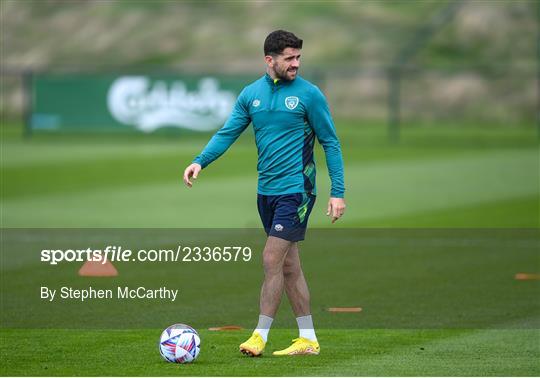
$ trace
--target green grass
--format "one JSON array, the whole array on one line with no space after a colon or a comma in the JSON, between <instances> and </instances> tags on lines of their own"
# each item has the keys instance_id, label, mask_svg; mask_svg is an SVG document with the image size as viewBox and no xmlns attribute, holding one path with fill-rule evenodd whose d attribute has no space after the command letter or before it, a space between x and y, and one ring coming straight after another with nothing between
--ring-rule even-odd
<instances>
[{"instance_id":1,"label":"green grass","mask_svg":"<svg viewBox=\"0 0 540 378\"><path fill-rule=\"evenodd\" d=\"M520 228L534 227L538 226L538 213L532 210L538 207L538 196L532 195L530 196L519 197L506 200L499 200L468 206L456 206L455 208L436 210L432 210L413 212L400 217L373 219L367 220L361 223L361 226L370 227L400 227L404 228L417 227L424 225L427 227L456 227L473 228L478 227L487 228L497 226L495 227L509 228L513 227Z\"/></svg>"},{"instance_id":2,"label":"green grass","mask_svg":"<svg viewBox=\"0 0 540 378\"><path fill-rule=\"evenodd\" d=\"M174 322L186 322L200 329L230 323L250 328L255 318L262 275L260 252L265 241L261 230L157 229L119 230L105 229L68 230L34 229L12 229L3 231L2 250L2 304L1 323L6 328L158 328ZM533 230L495 229L340 229L312 229L300 247L303 255L303 268L312 290L312 312L320 328L509 328L531 328L540 326L540 303L536 300L540 295L540 286L537 281L515 281L514 274L521 272L535 273L538 269L538 232ZM96 248L112 245L135 251L139 249L175 249L178 244L186 246L219 246L234 245L249 246L254 253L249 261L219 263L174 261L161 263L115 262L120 274L112 278L78 277L77 272L83 262L62 263L51 265L39 262L41 249ZM116 287L138 287L157 288L163 286L180 290L177 302L165 300L108 299L84 301L57 299L53 302L41 300L39 294L42 285L60 291L60 287L112 289L116 293ZM279 328L290 328L296 325L285 299L274 325ZM359 316L349 314L331 315L326 308L360 306L365 310Z\"/></svg>"},{"instance_id":3,"label":"green grass","mask_svg":"<svg viewBox=\"0 0 540 378\"><path fill-rule=\"evenodd\" d=\"M159 355L156 344L160 333L159 329L146 330L1 330L3 362L0 375L47 376L265 376L418 376L534 376L540 373L539 363L534 359L539 355L538 331L506 330L318 330L318 337L322 348L320 356L294 357L273 357L270 352L288 345L290 339L296 336L296 330L275 329L271 332L266 354L259 358L246 358L238 352L238 346L250 334L246 331L224 332L200 331L202 342L201 354L195 363L187 365L177 365L164 362Z\"/></svg>"},{"instance_id":4,"label":"green grass","mask_svg":"<svg viewBox=\"0 0 540 378\"><path fill-rule=\"evenodd\" d=\"M219 160L204 171L191 191L181 185L181 171L206 143L206 137L172 136L145 136L37 135L25 141L15 127L3 126L1 156L2 288L1 375L236 376L268 375L435 376L528 376L540 374L538 281L515 281L515 272L539 273L538 239L539 215L539 159L535 129L524 127L404 127L401 145L387 145L384 129L371 123L338 122L345 160L347 214L331 230L324 214L329 186L323 154L317 150L319 196L310 221L312 228L302 246L303 266L312 291L312 309L323 353L316 358L245 358L236 350L256 321L258 292L262 276L259 253L263 240L256 208L256 148L248 132ZM86 278L75 275L80 263L49 266L37 261L36 252L45 247L101 244L113 241L136 247L170 247L181 241L217 243L221 240L241 241L253 247L255 255L251 262L231 264L116 264L121 274L115 278ZM180 302L105 301L44 303L38 296L40 286L109 287L120 285L165 285L180 288ZM155 345L161 329L175 322L188 322L200 331L203 342L201 357L193 365L179 366L161 361ZM286 346L296 334L290 308L284 299L270 335L269 351ZM334 306L362 306L360 314L330 314L325 309ZM208 332L208 326L239 324L246 330L238 332ZM200 230L161 230L166 227L194 227ZM209 228L230 228L221 234ZM117 227L137 227L133 230L113 230Z\"/></svg>"},{"instance_id":5,"label":"green grass","mask_svg":"<svg viewBox=\"0 0 540 378\"><path fill-rule=\"evenodd\" d=\"M205 230L56 230L4 230L2 265L2 308L1 321L2 375L127 375L250 376L254 375L423 376L536 376L539 372L540 286L537 281L515 281L514 274L520 272L536 272L538 268L538 232L534 230L493 229L429 230L419 229L311 230L307 241L302 244L303 268L312 290L312 312L324 353L316 358L279 359L268 356L254 360L243 357L237 351L238 344L246 338L257 317L257 299L262 275L259 252L250 263L219 264L167 263L116 263L120 276L111 278L78 277L76 273L81 263L66 263L55 266L40 264L35 255L45 245L50 248L62 246L113 244L154 248L170 247L174 240L214 244L216 236L261 250L260 234ZM39 299L38 292L41 285L56 289L66 285L76 288L114 288L118 286L142 286L156 288L162 285L180 289L179 302L130 300L57 301L50 303ZM156 349L156 341L161 328L176 322L186 322L201 331L203 351L199 360L191 366L176 366L161 361ZM294 319L284 299L270 335L269 351L283 347L295 336ZM206 331L207 327L236 324L246 328L243 332L214 333ZM331 314L325 309L335 306L362 306L362 312L353 314Z\"/></svg>"},{"instance_id":6,"label":"green grass","mask_svg":"<svg viewBox=\"0 0 540 378\"><path fill-rule=\"evenodd\" d=\"M4 227L260 227L255 205L256 177L256 152L251 133L247 132L223 157L204 171L193 189L189 190L181 184L181 175L184 168L206 143L206 138L190 138L185 135L153 138L110 136L105 140L95 137L39 135L29 140L22 140L8 131L2 141L2 221ZM393 225L412 227L538 227L539 164L537 139L533 128L471 127L453 128L445 126L438 129L426 127L404 128L402 145L393 146L386 144L384 128L350 122L339 122L344 154L348 212L336 227ZM329 226L329 222L324 215L329 184L320 147L317 151L319 197L310 222L313 227ZM219 211L215 211L217 202L207 200L218 195L228 201L219 200ZM526 207L508 205L513 201L528 201ZM469 212L467 217L449 216L449 212ZM478 213L489 207L489 217ZM179 216L179 209L190 216Z\"/></svg>"}]
</instances>

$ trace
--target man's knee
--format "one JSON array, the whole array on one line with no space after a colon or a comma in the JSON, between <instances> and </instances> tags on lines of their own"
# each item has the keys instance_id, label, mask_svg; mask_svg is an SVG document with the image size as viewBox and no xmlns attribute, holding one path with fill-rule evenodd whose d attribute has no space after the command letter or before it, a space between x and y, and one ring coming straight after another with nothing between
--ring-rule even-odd
<instances>
[{"instance_id":1,"label":"man's knee","mask_svg":"<svg viewBox=\"0 0 540 378\"><path fill-rule=\"evenodd\" d=\"M284 267L283 257L273 251L269 250L265 250L263 254L263 263L264 271L266 275L279 274L281 273Z\"/></svg>"},{"instance_id":2,"label":"man's knee","mask_svg":"<svg viewBox=\"0 0 540 378\"><path fill-rule=\"evenodd\" d=\"M283 274L286 279L294 278L299 276L301 272L298 266L296 265L284 265L283 270Z\"/></svg>"},{"instance_id":3,"label":"man's knee","mask_svg":"<svg viewBox=\"0 0 540 378\"><path fill-rule=\"evenodd\" d=\"M298 260L290 255L289 254L285 260L283 267L283 273L285 277L286 278L290 278L298 276L301 274L301 267Z\"/></svg>"}]
</instances>

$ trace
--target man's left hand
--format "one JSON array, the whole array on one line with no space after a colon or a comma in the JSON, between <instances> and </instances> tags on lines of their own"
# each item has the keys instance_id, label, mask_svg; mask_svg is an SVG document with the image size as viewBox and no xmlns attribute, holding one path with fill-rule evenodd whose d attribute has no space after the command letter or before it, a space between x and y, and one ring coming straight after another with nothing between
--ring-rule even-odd
<instances>
[{"instance_id":1,"label":"man's left hand","mask_svg":"<svg viewBox=\"0 0 540 378\"><path fill-rule=\"evenodd\" d=\"M345 201L343 198L339 198L331 197L328 203L327 216L330 216L332 219L332 223L336 223L334 222L339 219L344 213L346 208Z\"/></svg>"}]
</instances>

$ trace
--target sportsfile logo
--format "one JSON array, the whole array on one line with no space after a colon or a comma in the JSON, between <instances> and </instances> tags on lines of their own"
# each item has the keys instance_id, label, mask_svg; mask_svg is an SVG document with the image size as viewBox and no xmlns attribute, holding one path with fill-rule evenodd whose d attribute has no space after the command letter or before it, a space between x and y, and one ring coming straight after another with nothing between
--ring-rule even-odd
<instances>
[{"instance_id":1,"label":"sportsfile logo","mask_svg":"<svg viewBox=\"0 0 540 378\"><path fill-rule=\"evenodd\" d=\"M117 121L127 125L131 125L144 132L151 132L161 127L170 126L199 131L210 131L221 127L226 120L231 111L235 101L235 94L229 91L220 90L218 81L214 78L202 78L198 84L198 90L189 92L183 81L174 81L169 85L164 81L156 81L152 83L148 77L142 76L123 76L114 81L108 92L107 104L112 117Z\"/></svg>"},{"instance_id":2,"label":"sportsfile logo","mask_svg":"<svg viewBox=\"0 0 540 378\"><path fill-rule=\"evenodd\" d=\"M197 245L193 246L183 245L179 245L174 249L151 248L147 249L130 249L119 246L110 245L102 249L89 247L84 248L62 249L45 249L41 250L40 261L52 265L57 265L63 262L92 262L104 265L108 262L218 262L237 262L241 261L246 262L250 261L252 257L252 249L248 246L211 246Z\"/></svg>"}]
</instances>

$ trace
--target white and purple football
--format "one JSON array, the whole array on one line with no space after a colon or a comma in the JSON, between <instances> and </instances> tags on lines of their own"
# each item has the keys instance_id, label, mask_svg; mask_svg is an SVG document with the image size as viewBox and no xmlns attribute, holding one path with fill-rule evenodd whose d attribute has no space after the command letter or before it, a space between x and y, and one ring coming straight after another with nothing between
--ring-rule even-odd
<instances>
[{"instance_id":1,"label":"white and purple football","mask_svg":"<svg viewBox=\"0 0 540 378\"><path fill-rule=\"evenodd\" d=\"M159 350L161 355L166 361L176 363L189 363L194 361L200 353L200 338L196 330L189 326L184 324L175 324L165 329L162 333L159 344Z\"/></svg>"}]
</instances>

